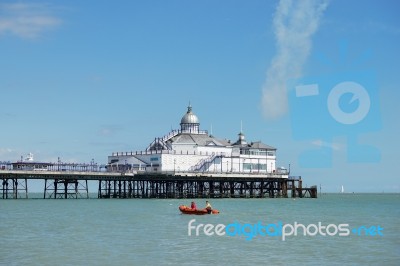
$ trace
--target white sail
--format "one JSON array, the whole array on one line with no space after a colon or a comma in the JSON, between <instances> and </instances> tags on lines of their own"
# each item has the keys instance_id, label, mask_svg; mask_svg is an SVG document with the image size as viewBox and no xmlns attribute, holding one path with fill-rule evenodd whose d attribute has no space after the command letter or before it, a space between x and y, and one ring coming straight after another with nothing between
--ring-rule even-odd
<instances>
[{"instance_id":1,"label":"white sail","mask_svg":"<svg viewBox=\"0 0 400 266\"><path fill-rule=\"evenodd\" d=\"M344 186L342 184L341 189L341 193L344 193Z\"/></svg>"}]
</instances>

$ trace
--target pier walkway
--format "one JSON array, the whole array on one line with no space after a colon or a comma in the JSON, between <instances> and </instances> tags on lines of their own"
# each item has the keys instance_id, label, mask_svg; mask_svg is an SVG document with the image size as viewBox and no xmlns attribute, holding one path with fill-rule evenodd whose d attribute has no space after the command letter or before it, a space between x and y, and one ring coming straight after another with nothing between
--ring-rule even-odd
<instances>
[{"instance_id":1,"label":"pier walkway","mask_svg":"<svg viewBox=\"0 0 400 266\"><path fill-rule=\"evenodd\" d=\"M98 198L247 198L304 197L317 198L317 187L303 188L301 177L289 177L285 175L273 173L267 174L252 173L192 172L165 172L161 173L135 172L108 172L99 167L89 167L84 170L86 171L53 167L49 170L14 170L0 167L0 198L7 199L28 198L28 186L29 180L44 180L43 198L89 198L88 181L98 181Z\"/></svg>"}]
</instances>

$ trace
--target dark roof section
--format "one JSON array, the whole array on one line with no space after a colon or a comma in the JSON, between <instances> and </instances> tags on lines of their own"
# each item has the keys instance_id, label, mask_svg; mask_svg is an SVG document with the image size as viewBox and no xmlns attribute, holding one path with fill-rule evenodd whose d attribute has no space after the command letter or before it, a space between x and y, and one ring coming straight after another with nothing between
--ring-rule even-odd
<instances>
[{"instance_id":1,"label":"dark roof section","mask_svg":"<svg viewBox=\"0 0 400 266\"><path fill-rule=\"evenodd\" d=\"M168 142L175 143L182 143L187 144L191 143L196 144L200 146L231 146L231 144L224 140L222 140L209 136L206 134L195 134L185 133L181 133L177 135L168 140Z\"/></svg>"},{"instance_id":2,"label":"dark roof section","mask_svg":"<svg viewBox=\"0 0 400 266\"><path fill-rule=\"evenodd\" d=\"M256 141L258 142L252 142L249 144L236 144L236 143L232 146L237 147L251 149L260 149L273 150L277 150L277 149L273 147L263 143L260 141Z\"/></svg>"},{"instance_id":3,"label":"dark roof section","mask_svg":"<svg viewBox=\"0 0 400 266\"><path fill-rule=\"evenodd\" d=\"M251 142L251 145L250 143L249 147L254 148L263 149L272 150L276 150L276 148L263 143L260 141L256 141L258 142Z\"/></svg>"}]
</instances>

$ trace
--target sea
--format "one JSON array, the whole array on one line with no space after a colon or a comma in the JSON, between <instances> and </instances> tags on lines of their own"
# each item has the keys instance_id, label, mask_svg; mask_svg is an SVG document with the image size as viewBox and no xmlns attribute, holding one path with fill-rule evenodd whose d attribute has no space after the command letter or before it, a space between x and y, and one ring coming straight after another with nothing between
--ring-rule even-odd
<instances>
[{"instance_id":1,"label":"sea","mask_svg":"<svg viewBox=\"0 0 400 266\"><path fill-rule=\"evenodd\" d=\"M178 205L190 205L191 199L97 199L94 194L90 199L32 199L36 196L31 194L29 199L0 199L0 265L7 265L273 265L400 265L400 194L344 194L322 194L316 199L304 198L224 199L209 199L214 209L218 209L221 213L210 215L186 215L179 212ZM205 199L196 199L197 207L205 206Z\"/></svg>"}]
</instances>

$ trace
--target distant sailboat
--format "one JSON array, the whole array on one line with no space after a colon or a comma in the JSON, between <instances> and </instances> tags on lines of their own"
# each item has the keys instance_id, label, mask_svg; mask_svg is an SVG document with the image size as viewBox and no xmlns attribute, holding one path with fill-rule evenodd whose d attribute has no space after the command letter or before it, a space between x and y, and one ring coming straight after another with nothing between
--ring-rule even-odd
<instances>
[{"instance_id":1,"label":"distant sailboat","mask_svg":"<svg viewBox=\"0 0 400 266\"><path fill-rule=\"evenodd\" d=\"M341 193L344 193L344 186L342 184L341 189Z\"/></svg>"}]
</instances>

